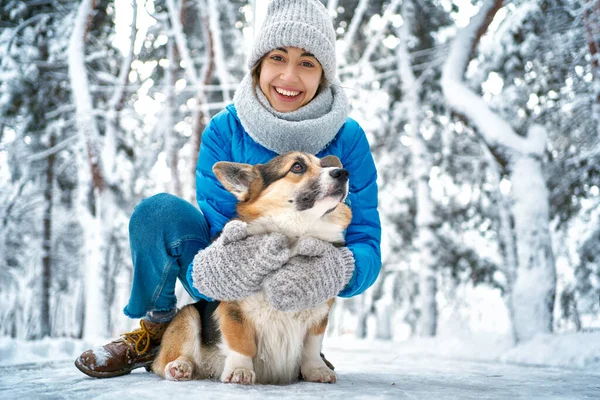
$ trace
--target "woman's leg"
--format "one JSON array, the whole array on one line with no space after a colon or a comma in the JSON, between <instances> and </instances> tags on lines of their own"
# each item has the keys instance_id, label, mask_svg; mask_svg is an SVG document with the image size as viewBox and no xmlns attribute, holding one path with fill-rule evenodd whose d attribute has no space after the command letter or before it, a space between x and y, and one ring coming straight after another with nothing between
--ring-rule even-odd
<instances>
[{"instance_id":1,"label":"woman's leg","mask_svg":"<svg viewBox=\"0 0 600 400\"><path fill-rule=\"evenodd\" d=\"M133 369L150 366L159 349L160 341L170 319L174 316L176 308L175 283L179 276L187 291L197 301L201 296L185 279L188 267L197 252L208 245L210 232L206 219L201 212L189 203L175 196L167 194L158 194L142 201L137 205L130 220L129 228L134 274L130 299L124 310L125 314L133 318L146 317L140 321L140 329L124 334L122 338L101 347L86 351L75 361L75 365L85 374L100 378L118 376L130 373Z\"/></svg>"},{"instance_id":2,"label":"woman's leg","mask_svg":"<svg viewBox=\"0 0 600 400\"><path fill-rule=\"evenodd\" d=\"M185 278L188 267L196 253L210 243L210 230L204 215L188 202L170 194L162 193L141 201L136 207L129 223L130 241L134 271L130 300L123 312L131 318L140 318L146 316L147 312L168 312L176 308L175 284L179 276L185 288L195 300L199 299L198 292L189 287Z\"/></svg>"}]
</instances>

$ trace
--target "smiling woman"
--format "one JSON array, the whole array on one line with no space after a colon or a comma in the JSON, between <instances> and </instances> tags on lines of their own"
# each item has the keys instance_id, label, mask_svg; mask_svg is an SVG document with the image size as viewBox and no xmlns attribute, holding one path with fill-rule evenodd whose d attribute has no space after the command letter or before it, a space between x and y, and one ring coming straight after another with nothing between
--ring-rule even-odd
<instances>
[{"instance_id":1,"label":"smiling woman","mask_svg":"<svg viewBox=\"0 0 600 400\"><path fill-rule=\"evenodd\" d=\"M276 48L260 60L257 72L260 88L273 108L277 111L282 112L294 111L311 101L314 97L323 79L323 69L312 53L296 47Z\"/></svg>"},{"instance_id":2,"label":"smiling woman","mask_svg":"<svg viewBox=\"0 0 600 400\"><path fill-rule=\"evenodd\" d=\"M380 243L381 231L377 206L377 174L365 133L355 120L348 118L348 102L336 76L335 32L328 11L319 0L273 0L269 5L262 28L257 32L248 61L249 70L237 90L232 104L211 119L203 134L196 172L196 193L199 209L179 198L168 194L159 194L143 200L134 210L129 224L134 270L131 297L124 311L128 317L141 318L140 329L127 334L121 339L81 355L76 362L78 369L91 376L108 377L126 374L136 368L149 365L157 352L167 325L176 313L175 283L178 278L194 300L242 300L264 290L266 281L279 283L268 298L270 305L282 313L318 307L337 294L348 297L360 294L373 284L381 267ZM327 188L328 197L336 197L335 206L347 193L353 216L344 234L345 246L336 247L315 236L310 242L310 256L300 257L289 254L289 242L273 240L278 232L251 235L243 229L221 246L215 246L214 236L227 237L235 223L237 198L222 186L214 175L213 166L220 162L254 165L267 163L275 157L291 151L300 151L324 160L338 159L345 169L327 176L327 185L313 185L300 198L314 199L320 188ZM243 247L259 263L261 268L256 274L240 275L240 251ZM247 364L249 355L242 352L249 349L231 348L241 356L232 359L236 370ZM347 192L330 191L332 179L347 183ZM331 376L325 361L317 356L310 362ZM323 331L315 331L317 335L308 344L316 350L320 349ZM308 164L287 166L294 175L302 176ZM332 206L327 199L317 210L319 215L329 214ZM226 374L223 381L245 383L250 381ZM174 367L163 373L170 379L181 379ZM215 251L222 252L217 266L210 260ZM272 247L274 257L265 259L261 252ZM319 290L326 279L331 284L326 294ZM308 373L304 380L320 380ZM312 206L298 212L310 213ZM98 356L111 354L100 362ZM320 251L326 245L327 255Z\"/></svg>"}]
</instances>

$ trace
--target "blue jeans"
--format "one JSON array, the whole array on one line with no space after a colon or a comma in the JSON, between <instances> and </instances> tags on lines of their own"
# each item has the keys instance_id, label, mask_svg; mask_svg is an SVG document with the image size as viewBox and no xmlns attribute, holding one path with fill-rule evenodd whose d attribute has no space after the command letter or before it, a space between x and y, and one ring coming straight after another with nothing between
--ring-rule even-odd
<instances>
[{"instance_id":1,"label":"blue jeans","mask_svg":"<svg viewBox=\"0 0 600 400\"><path fill-rule=\"evenodd\" d=\"M197 252L210 244L210 229L205 217L200 211L187 201L166 193L161 193L141 201L135 208L129 223L130 244L134 271L131 294L123 313L132 318L140 318L145 316L148 311L167 311L176 307L175 285L178 277L189 295L196 300L207 297L200 294L191 284L191 279L188 279L188 270Z\"/></svg>"}]
</instances>

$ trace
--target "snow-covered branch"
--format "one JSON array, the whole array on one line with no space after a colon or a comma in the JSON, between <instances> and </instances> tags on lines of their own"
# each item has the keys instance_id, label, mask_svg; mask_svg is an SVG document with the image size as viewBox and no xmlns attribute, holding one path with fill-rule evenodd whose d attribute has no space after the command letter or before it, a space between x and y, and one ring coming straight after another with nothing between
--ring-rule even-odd
<instances>
[{"instance_id":1,"label":"snow-covered branch","mask_svg":"<svg viewBox=\"0 0 600 400\"><path fill-rule=\"evenodd\" d=\"M64 149L68 148L74 142L80 138L76 134L66 139L43 151L33 154L25 159L25 162L29 163L35 161L43 159L48 157L51 155L55 154Z\"/></svg>"},{"instance_id":2,"label":"snow-covered branch","mask_svg":"<svg viewBox=\"0 0 600 400\"><path fill-rule=\"evenodd\" d=\"M545 142L545 134L539 137L540 130L535 130L526 139L515 132L509 123L492 111L481 97L468 87L463 78L472 55L479 42L480 38L484 34L496 13L502 7L502 0L490 0L485 2L481 9L471 20L468 26L461 30L455 39L444 67L441 82L443 91L450 106L458 113L464 116L473 123L487 144L491 147L501 146L520 153L541 155L544 150Z\"/></svg>"},{"instance_id":3,"label":"snow-covered branch","mask_svg":"<svg viewBox=\"0 0 600 400\"><path fill-rule=\"evenodd\" d=\"M334 16L337 15L338 0L328 0L327 5L327 6L328 13L332 19L334 19Z\"/></svg>"},{"instance_id":4,"label":"snow-covered branch","mask_svg":"<svg viewBox=\"0 0 600 400\"><path fill-rule=\"evenodd\" d=\"M229 74L226 66L225 57L221 35L221 27L219 21L219 14L220 16L217 0L207 0L209 23L212 41L212 50L214 53L214 62L217 75L221 83L225 83L229 82ZM222 93L225 102L230 102L231 98L229 92L224 90Z\"/></svg>"},{"instance_id":5,"label":"snow-covered branch","mask_svg":"<svg viewBox=\"0 0 600 400\"><path fill-rule=\"evenodd\" d=\"M360 0L355 10L354 11L353 16L344 39L346 56L348 56L349 50L353 42L361 22L367 9L369 1L367 0Z\"/></svg>"},{"instance_id":6,"label":"snow-covered branch","mask_svg":"<svg viewBox=\"0 0 600 400\"><path fill-rule=\"evenodd\" d=\"M171 25L171 31L175 40L178 52L185 65L184 68L186 73L194 85L199 84L199 79L195 69L194 63L189 51L186 38L179 17L179 9L175 4L174 0L166 0L167 4L169 18Z\"/></svg>"},{"instance_id":7,"label":"snow-covered branch","mask_svg":"<svg viewBox=\"0 0 600 400\"><path fill-rule=\"evenodd\" d=\"M401 0L393 0L386 9L383 14L379 27L377 31L372 37L369 42L361 58L358 63L360 65L364 64L368 62L372 54L379 45L381 45L382 36L386 29L391 18L394 14L396 10L401 3Z\"/></svg>"},{"instance_id":8,"label":"snow-covered branch","mask_svg":"<svg viewBox=\"0 0 600 400\"><path fill-rule=\"evenodd\" d=\"M15 39L18 35L21 29L22 29L28 25L41 19L48 18L48 14L38 14L26 20L21 23L14 29L6 47L5 54L9 55L10 54L10 50Z\"/></svg>"}]
</instances>

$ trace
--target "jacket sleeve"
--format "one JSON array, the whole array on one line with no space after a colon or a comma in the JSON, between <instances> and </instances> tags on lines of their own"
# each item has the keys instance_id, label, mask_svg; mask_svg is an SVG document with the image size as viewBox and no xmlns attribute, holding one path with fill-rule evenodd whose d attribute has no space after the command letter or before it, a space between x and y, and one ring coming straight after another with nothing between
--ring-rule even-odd
<instances>
[{"instance_id":1,"label":"jacket sleeve","mask_svg":"<svg viewBox=\"0 0 600 400\"><path fill-rule=\"evenodd\" d=\"M381 267L381 254L380 250L381 228L379 214L377 209L378 203L377 173L365 133L357 123L353 122L356 126L354 145L352 149L346 153L342 160L344 167L350 174L350 187L348 201L353 214L351 223L347 229L346 236L346 244L353 254L355 262L355 268L352 278L345 288L338 295L342 297L351 297L362 293L372 285L378 277Z\"/></svg>"},{"instance_id":2,"label":"jacket sleeve","mask_svg":"<svg viewBox=\"0 0 600 400\"><path fill-rule=\"evenodd\" d=\"M219 161L232 161L231 150L231 134L222 130L229 128L230 120L226 114L219 114L212 118L202 135L202 140L196 170L196 194L198 205L209 223L211 239L215 237L229 220L233 218L236 212L235 207L238 200L221 185L212 171L213 165Z\"/></svg>"}]
</instances>

